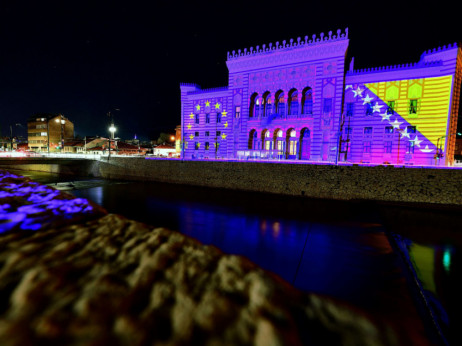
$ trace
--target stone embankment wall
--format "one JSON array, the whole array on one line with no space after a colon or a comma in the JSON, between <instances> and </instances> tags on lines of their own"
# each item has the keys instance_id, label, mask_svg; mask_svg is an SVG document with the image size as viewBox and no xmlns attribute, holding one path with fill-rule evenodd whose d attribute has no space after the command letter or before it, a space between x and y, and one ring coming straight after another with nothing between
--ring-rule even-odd
<instances>
[{"instance_id":1,"label":"stone embankment wall","mask_svg":"<svg viewBox=\"0 0 462 346\"><path fill-rule=\"evenodd\" d=\"M93 176L93 168L98 166L98 162L84 159L72 159L50 158L36 158L33 157L29 158L0 158L0 168L36 171L43 172L67 175L88 176L88 175Z\"/></svg>"},{"instance_id":2,"label":"stone embankment wall","mask_svg":"<svg viewBox=\"0 0 462 346\"><path fill-rule=\"evenodd\" d=\"M356 199L376 201L462 205L462 170L454 169L399 168L382 166L367 167L363 166L343 166L300 164L261 163L241 162L185 161L112 158L109 163L100 162L98 174L105 178L142 180L195 185L231 189L340 200L352 200Z\"/></svg>"},{"instance_id":3,"label":"stone embankment wall","mask_svg":"<svg viewBox=\"0 0 462 346\"><path fill-rule=\"evenodd\" d=\"M153 181L269 193L341 200L368 200L398 203L425 203L437 205L462 205L462 169L399 168L382 166L340 166L324 165L209 161L153 160L141 158L111 158L110 161L67 160L48 162L44 161L28 163L24 160L12 162L6 166L11 168L101 177L111 179ZM5 160L0 160L0 167L5 164Z\"/></svg>"}]
</instances>

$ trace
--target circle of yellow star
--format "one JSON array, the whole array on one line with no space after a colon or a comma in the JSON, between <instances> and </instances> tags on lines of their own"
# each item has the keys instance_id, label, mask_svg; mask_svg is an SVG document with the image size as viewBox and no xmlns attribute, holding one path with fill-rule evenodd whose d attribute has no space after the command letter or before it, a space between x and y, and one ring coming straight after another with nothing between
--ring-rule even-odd
<instances>
[{"instance_id":1,"label":"circle of yellow star","mask_svg":"<svg viewBox=\"0 0 462 346\"><path fill-rule=\"evenodd\" d=\"M217 102L215 105L215 109L220 109L220 104Z\"/></svg>"},{"instance_id":2,"label":"circle of yellow star","mask_svg":"<svg viewBox=\"0 0 462 346\"><path fill-rule=\"evenodd\" d=\"M227 116L227 112L225 111L222 112L222 117L226 117Z\"/></svg>"},{"instance_id":3,"label":"circle of yellow star","mask_svg":"<svg viewBox=\"0 0 462 346\"><path fill-rule=\"evenodd\" d=\"M210 105L210 101L206 101L205 104L206 107L209 107Z\"/></svg>"},{"instance_id":4,"label":"circle of yellow star","mask_svg":"<svg viewBox=\"0 0 462 346\"><path fill-rule=\"evenodd\" d=\"M192 125L190 124L187 125L188 130L190 130L192 127Z\"/></svg>"},{"instance_id":5,"label":"circle of yellow star","mask_svg":"<svg viewBox=\"0 0 462 346\"><path fill-rule=\"evenodd\" d=\"M196 106L196 110L200 111L198 110L200 110L200 106L198 103Z\"/></svg>"},{"instance_id":6,"label":"circle of yellow star","mask_svg":"<svg viewBox=\"0 0 462 346\"><path fill-rule=\"evenodd\" d=\"M226 137L227 137L225 133L224 133L221 135L222 139L226 139Z\"/></svg>"},{"instance_id":7,"label":"circle of yellow star","mask_svg":"<svg viewBox=\"0 0 462 346\"><path fill-rule=\"evenodd\" d=\"M190 119L193 119L194 118L194 114L192 113L189 115Z\"/></svg>"}]
</instances>

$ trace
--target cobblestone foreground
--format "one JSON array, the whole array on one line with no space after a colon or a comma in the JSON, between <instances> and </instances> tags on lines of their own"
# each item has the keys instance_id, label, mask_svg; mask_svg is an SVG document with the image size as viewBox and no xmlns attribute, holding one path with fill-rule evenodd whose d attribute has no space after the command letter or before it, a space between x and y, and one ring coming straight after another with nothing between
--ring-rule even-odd
<instances>
[{"instance_id":1,"label":"cobblestone foreground","mask_svg":"<svg viewBox=\"0 0 462 346\"><path fill-rule=\"evenodd\" d=\"M301 292L242 257L225 254L213 246L206 246L179 233L146 225L112 214L89 202L0 170L0 345L66 344L77 345L139 345L148 344L171 345L228 345L245 344L268 345L296 345L303 344L326 345L383 345L400 343L390 328L383 322L366 315L355 308L323 296Z\"/></svg>"}]
</instances>

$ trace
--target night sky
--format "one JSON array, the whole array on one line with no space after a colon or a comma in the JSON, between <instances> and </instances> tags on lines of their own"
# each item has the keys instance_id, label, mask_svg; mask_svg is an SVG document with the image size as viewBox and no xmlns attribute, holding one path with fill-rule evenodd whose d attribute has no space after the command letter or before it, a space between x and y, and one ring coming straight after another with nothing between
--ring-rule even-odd
<instances>
[{"instance_id":1,"label":"night sky","mask_svg":"<svg viewBox=\"0 0 462 346\"><path fill-rule=\"evenodd\" d=\"M123 4L100 1L40 1L28 2L11 0L0 3L0 130L3 135L9 135L11 124L21 123L25 127L27 118L36 113L62 113L75 123L75 135L108 135L108 111L113 111L120 138L128 139L137 134L138 138L156 139L161 131L171 133L180 121L180 82L196 83L205 88L227 85L226 55L228 51L325 32L349 28L350 45L348 54L355 57L355 68L363 68L417 62L423 51L462 40L462 27L458 18L459 12L440 1L433 2L431 6L419 1L413 5L385 2L345 1L338 5L331 1L304 1L299 3L283 1L222 1L205 2L155 1L147 2L127 1ZM14 135L27 135L24 128L14 126Z\"/></svg>"}]
</instances>

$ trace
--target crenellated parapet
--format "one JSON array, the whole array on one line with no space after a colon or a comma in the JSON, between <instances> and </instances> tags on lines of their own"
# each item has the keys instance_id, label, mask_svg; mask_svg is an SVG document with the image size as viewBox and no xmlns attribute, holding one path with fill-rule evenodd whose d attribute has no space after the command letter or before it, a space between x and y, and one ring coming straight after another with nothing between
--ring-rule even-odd
<instances>
[{"instance_id":1,"label":"crenellated parapet","mask_svg":"<svg viewBox=\"0 0 462 346\"><path fill-rule=\"evenodd\" d=\"M180 87L193 87L200 88L200 86L198 84L194 83L180 83Z\"/></svg>"},{"instance_id":2,"label":"crenellated parapet","mask_svg":"<svg viewBox=\"0 0 462 346\"><path fill-rule=\"evenodd\" d=\"M254 56L266 54L279 51L286 51L305 47L318 45L324 43L340 41L348 39L348 28L346 28L343 34L339 28L334 36L331 30L329 31L327 36L322 32L319 37L315 34L312 35L310 40L309 36L305 36L303 40L299 36L297 40L291 39L288 42L284 39L281 44L279 41L274 44L270 42L268 45L264 44L262 46L250 47L250 49L246 48L242 50L240 49L236 52L235 50L227 53L227 59L228 61L248 56Z\"/></svg>"},{"instance_id":3,"label":"crenellated parapet","mask_svg":"<svg viewBox=\"0 0 462 346\"><path fill-rule=\"evenodd\" d=\"M187 94L190 95L200 94L217 92L228 91L228 86L223 86L225 87L219 87L204 89L199 90L195 91L188 92Z\"/></svg>"},{"instance_id":4,"label":"crenellated parapet","mask_svg":"<svg viewBox=\"0 0 462 346\"><path fill-rule=\"evenodd\" d=\"M455 43L447 45L447 46L445 45L435 48L425 51L422 53L421 58L422 58L425 56L442 52L449 50L460 47L459 46L459 44L455 42Z\"/></svg>"},{"instance_id":5,"label":"crenellated parapet","mask_svg":"<svg viewBox=\"0 0 462 346\"><path fill-rule=\"evenodd\" d=\"M420 61L416 63L412 63L402 64L387 66L377 67L348 71L346 74L349 76L361 74L380 72L393 71L410 69L425 68L431 67L442 66L443 62L441 60L437 61L427 61L429 62Z\"/></svg>"}]
</instances>

